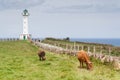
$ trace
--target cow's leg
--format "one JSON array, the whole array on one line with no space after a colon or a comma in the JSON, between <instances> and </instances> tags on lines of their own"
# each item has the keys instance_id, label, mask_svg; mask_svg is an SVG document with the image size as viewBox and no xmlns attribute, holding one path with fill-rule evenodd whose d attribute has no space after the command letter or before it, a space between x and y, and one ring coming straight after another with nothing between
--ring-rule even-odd
<instances>
[{"instance_id":1,"label":"cow's leg","mask_svg":"<svg viewBox=\"0 0 120 80\"><path fill-rule=\"evenodd\" d=\"M81 61L79 61L80 63L80 69L81 67Z\"/></svg>"},{"instance_id":2,"label":"cow's leg","mask_svg":"<svg viewBox=\"0 0 120 80\"><path fill-rule=\"evenodd\" d=\"M83 67L83 61L81 61L82 69Z\"/></svg>"},{"instance_id":3,"label":"cow's leg","mask_svg":"<svg viewBox=\"0 0 120 80\"><path fill-rule=\"evenodd\" d=\"M82 61L80 61L80 68L82 68L83 64L82 66Z\"/></svg>"},{"instance_id":4,"label":"cow's leg","mask_svg":"<svg viewBox=\"0 0 120 80\"><path fill-rule=\"evenodd\" d=\"M42 58L41 59L41 55L39 58L40 62Z\"/></svg>"}]
</instances>

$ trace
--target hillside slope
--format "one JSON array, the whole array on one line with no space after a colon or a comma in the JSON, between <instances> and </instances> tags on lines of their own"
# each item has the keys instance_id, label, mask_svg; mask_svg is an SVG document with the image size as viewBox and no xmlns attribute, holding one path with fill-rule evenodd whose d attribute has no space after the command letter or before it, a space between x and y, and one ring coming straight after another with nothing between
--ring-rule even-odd
<instances>
[{"instance_id":1,"label":"hillside slope","mask_svg":"<svg viewBox=\"0 0 120 80\"><path fill-rule=\"evenodd\" d=\"M83 46L84 50L86 50L87 52L89 46L89 48L90 52L94 52L95 49L95 53L101 53L102 51L103 54L115 56L120 56L120 47L117 47L107 44L91 43L81 42L75 41L77 42L75 42L67 40L58 39L54 38L46 38L41 41L42 42L48 44L55 45L65 48L74 49L78 50L78 46L80 51L80 48L81 50Z\"/></svg>"},{"instance_id":2,"label":"hillside slope","mask_svg":"<svg viewBox=\"0 0 120 80\"><path fill-rule=\"evenodd\" d=\"M39 61L36 53L38 49L37 47L33 45L26 41L18 41L12 42L12 41L10 42L0 42L0 80L119 80L120 78L119 74L120 72L118 71L113 70L112 67L107 66L102 64L98 61L94 60L92 60L94 65L94 67L93 71L89 71L85 69L80 69L78 68L79 64L78 60L73 56L64 55L64 54L61 55L53 53L47 52L46 53L47 60L45 61Z\"/></svg>"}]
</instances>

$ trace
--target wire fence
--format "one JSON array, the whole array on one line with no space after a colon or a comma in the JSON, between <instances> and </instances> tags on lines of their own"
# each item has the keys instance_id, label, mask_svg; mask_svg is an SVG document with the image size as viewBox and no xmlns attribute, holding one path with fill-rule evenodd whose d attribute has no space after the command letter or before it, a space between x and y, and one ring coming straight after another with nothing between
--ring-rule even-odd
<instances>
[{"instance_id":1,"label":"wire fence","mask_svg":"<svg viewBox=\"0 0 120 80\"><path fill-rule=\"evenodd\" d=\"M62 46L61 48L60 44L56 44L52 45L51 44L43 43L41 41L35 40L37 41L33 41L33 44L41 48L49 51L52 52L59 54L66 54L74 56L76 56L78 51L80 50L84 50L84 46L75 46L77 45L72 46L66 45L66 47L64 47ZM96 59L98 59L102 62L116 62L116 60L119 64L120 60L120 57L116 56L111 56L110 54L108 55L102 53L102 51L96 53L96 48L95 45L92 49L94 49L92 51L94 52L91 52L91 49L90 47L87 47L87 51L89 56L94 57ZM110 48L109 51L110 53Z\"/></svg>"},{"instance_id":2,"label":"wire fence","mask_svg":"<svg viewBox=\"0 0 120 80\"><path fill-rule=\"evenodd\" d=\"M1 43L3 41L16 41L20 39L18 38L0 38Z\"/></svg>"}]
</instances>

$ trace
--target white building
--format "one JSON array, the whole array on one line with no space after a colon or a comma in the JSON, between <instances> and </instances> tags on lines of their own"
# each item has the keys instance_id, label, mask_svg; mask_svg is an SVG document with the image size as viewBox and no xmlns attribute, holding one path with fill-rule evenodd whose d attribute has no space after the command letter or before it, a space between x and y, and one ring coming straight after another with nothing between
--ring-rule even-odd
<instances>
[{"instance_id":1,"label":"white building","mask_svg":"<svg viewBox=\"0 0 120 80\"><path fill-rule=\"evenodd\" d=\"M31 38L31 36L28 31L28 17L29 15L28 10L25 9L22 14L23 18L23 32L24 33L20 34L20 40L28 40L26 39Z\"/></svg>"}]
</instances>

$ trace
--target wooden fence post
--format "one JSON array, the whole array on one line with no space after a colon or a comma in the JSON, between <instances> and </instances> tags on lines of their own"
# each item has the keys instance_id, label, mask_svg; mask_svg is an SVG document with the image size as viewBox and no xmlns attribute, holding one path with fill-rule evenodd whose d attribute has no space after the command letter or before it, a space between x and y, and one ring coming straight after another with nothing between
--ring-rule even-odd
<instances>
[{"instance_id":1,"label":"wooden fence post","mask_svg":"<svg viewBox=\"0 0 120 80\"><path fill-rule=\"evenodd\" d=\"M102 54L102 45L100 48L100 54Z\"/></svg>"},{"instance_id":2,"label":"wooden fence post","mask_svg":"<svg viewBox=\"0 0 120 80\"><path fill-rule=\"evenodd\" d=\"M111 48L109 46L109 57L111 54Z\"/></svg>"},{"instance_id":3,"label":"wooden fence post","mask_svg":"<svg viewBox=\"0 0 120 80\"><path fill-rule=\"evenodd\" d=\"M74 52L76 47L76 42L74 42Z\"/></svg>"},{"instance_id":4,"label":"wooden fence post","mask_svg":"<svg viewBox=\"0 0 120 80\"><path fill-rule=\"evenodd\" d=\"M90 51L90 47L88 45L88 54Z\"/></svg>"},{"instance_id":5,"label":"wooden fence post","mask_svg":"<svg viewBox=\"0 0 120 80\"><path fill-rule=\"evenodd\" d=\"M57 46L60 47L59 43L58 42Z\"/></svg>"},{"instance_id":6,"label":"wooden fence post","mask_svg":"<svg viewBox=\"0 0 120 80\"><path fill-rule=\"evenodd\" d=\"M79 46L78 44L77 49L79 52Z\"/></svg>"},{"instance_id":7,"label":"wooden fence post","mask_svg":"<svg viewBox=\"0 0 120 80\"><path fill-rule=\"evenodd\" d=\"M54 43L54 46L56 46L56 43Z\"/></svg>"},{"instance_id":8,"label":"wooden fence post","mask_svg":"<svg viewBox=\"0 0 120 80\"><path fill-rule=\"evenodd\" d=\"M66 48L64 49L68 50L68 45L66 43Z\"/></svg>"},{"instance_id":9,"label":"wooden fence post","mask_svg":"<svg viewBox=\"0 0 120 80\"><path fill-rule=\"evenodd\" d=\"M96 51L95 45L93 48L93 53L97 52Z\"/></svg>"},{"instance_id":10,"label":"wooden fence post","mask_svg":"<svg viewBox=\"0 0 120 80\"><path fill-rule=\"evenodd\" d=\"M71 47L70 49L72 52L72 45L69 47Z\"/></svg>"},{"instance_id":11,"label":"wooden fence post","mask_svg":"<svg viewBox=\"0 0 120 80\"><path fill-rule=\"evenodd\" d=\"M83 50L83 46L81 46L81 50Z\"/></svg>"}]
</instances>

